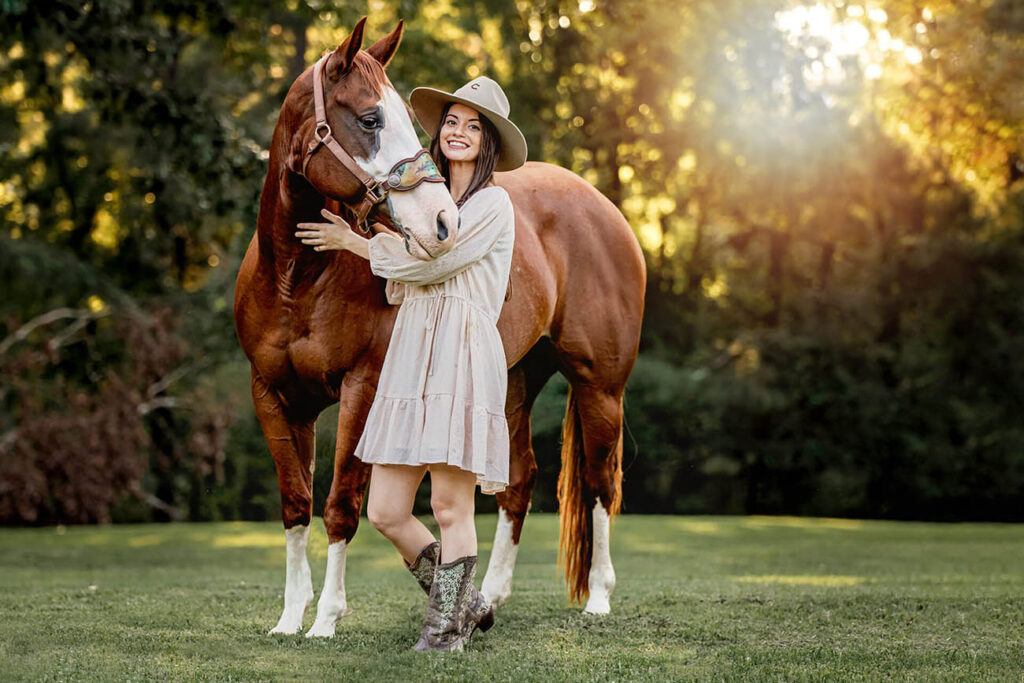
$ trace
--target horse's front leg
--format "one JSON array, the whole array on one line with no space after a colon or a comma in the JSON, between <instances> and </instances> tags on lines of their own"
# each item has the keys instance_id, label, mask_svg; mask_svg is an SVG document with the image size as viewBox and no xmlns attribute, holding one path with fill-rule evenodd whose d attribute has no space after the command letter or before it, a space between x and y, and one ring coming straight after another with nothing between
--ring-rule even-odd
<instances>
[{"instance_id":1,"label":"horse's front leg","mask_svg":"<svg viewBox=\"0 0 1024 683\"><path fill-rule=\"evenodd\" d=\"M318 602L316 619L306 636L311 637L333 637L338 620L348 612L345 585L345 575L347 548L356 532L370 468L352 454L363 429L368 411L373 399L374 389L368 382L345 379L341 390L334 473L331 490L325 507L324 522L329 541L327 564L324 587Z\"/></svg>"},{"instance_id":2,"label":"horse's front leg","mask_svg":"<svg viewBox=\"0 0 1024 683\"><path fill-rule=\"evenodd\" d=\"M311 577L306 555L312 500L312 481L314 462L315 418L302 420L288 414L277 392L267 386L254 370L252 378L252 389L255 411L275 463L278 477L286 539L286 581L283 611L277 624L269 633L294 634L300 629L305 612L313 597Z\"/></svg>"}]
</instances>

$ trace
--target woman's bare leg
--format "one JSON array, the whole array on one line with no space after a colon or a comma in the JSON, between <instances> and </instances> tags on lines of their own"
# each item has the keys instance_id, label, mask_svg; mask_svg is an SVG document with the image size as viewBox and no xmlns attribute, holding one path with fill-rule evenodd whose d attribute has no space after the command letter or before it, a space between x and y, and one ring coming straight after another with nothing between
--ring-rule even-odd
<instances>
[{"instance_id":1,"label":"woman's bare leg","mask_svg":"<svg viewBox=\"0 0 1024 683\"><path fill-rule=\"evenodd\" d=\"M424 524L411 514L416 492L426 471L426 466L383 465L374 463L371 476L367 506L367 513L370 523L393 544L408 564L414 562L422 549L436 540Z\"/></svg>"},{"instance_id":2,"label":"woman's bare leg","mask_svg":"<svg viewBox=\"0 0 1024 683\"><path fill-rule=\"evenodd\" d=\"M431 506L441 531L441 563L447 563L466 556L477 556L477 541L474 520L476 474L453 466L433 464L430 466L431 478Z\"/></svg>"}]
</instances>

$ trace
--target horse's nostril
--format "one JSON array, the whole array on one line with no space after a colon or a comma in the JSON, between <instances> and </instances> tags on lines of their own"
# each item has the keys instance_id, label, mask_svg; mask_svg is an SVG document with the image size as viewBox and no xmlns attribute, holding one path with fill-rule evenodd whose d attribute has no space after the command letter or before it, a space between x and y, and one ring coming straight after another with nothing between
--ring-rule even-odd
<instances>
[{"instance_id":1,"label":"horse's nostril","mask_svg":"<svg viewBox=\"0 0 1024 683\"><path fill-rule=\"evenodd\" d=\"M449 235L449 231L442 218L443 212L438 214L436 221L437 227L437 234L438 240L443 242L447 239Z\"/></svg>"}]
</instances>

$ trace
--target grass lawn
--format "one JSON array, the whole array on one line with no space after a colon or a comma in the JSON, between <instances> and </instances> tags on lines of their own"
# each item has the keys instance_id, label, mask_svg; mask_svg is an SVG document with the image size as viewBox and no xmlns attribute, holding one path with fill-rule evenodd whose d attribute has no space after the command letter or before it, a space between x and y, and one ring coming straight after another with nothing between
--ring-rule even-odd
<instances>
[{"instance_id":1,"label":"grass lawn","mask_svg":"<svg viewBox=\"0 0 1024 683\"><path fill-rule=\"evenodd\" d=\"M476 636L469 652L445 657L410 652L421 625L425 599L386 541L365 523L349 551L347 582L350 609L332 640L266 635L279 616L283 595L284 537L278 524L244 523L0 530L0 679L156 679L583 680L776 679L1021 680L1024 670L1024 525L898 523L763 517L620 517L613 524L612 551L618 578L610 616L592 617L567 604L556 562L557 517L538 513L527 520L512 594L491 633ZM322 584L327 540L317 519L310 541L315 588ZM492 515L478 519L483 567L496 521Z\"/></svg>"}]
</instances>

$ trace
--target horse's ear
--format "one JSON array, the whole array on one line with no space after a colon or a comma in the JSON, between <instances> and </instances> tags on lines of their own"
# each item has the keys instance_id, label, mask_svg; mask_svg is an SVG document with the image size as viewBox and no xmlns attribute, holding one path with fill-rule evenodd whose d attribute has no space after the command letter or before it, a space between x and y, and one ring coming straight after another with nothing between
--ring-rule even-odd
<instances>
[{"instance_id":1,"label":"horse's ear","mask_svg":"<svg viewBox=\"0 0 1024 683\"><path fill-rule=\"evenodd\" d=\"M329 75L339 75L348 70L361 48L366 20L365 15L357 23L348 37L341 43L328 60L326 67Z\"/></svg>"},{"instance_id":2,"label":"horse's ear","mask_svg":"<svg viewBox=\"0 0 1024 683\"><path fill-rule=\"evenodd\" d=\"M382 67L386 67L397 50L401 41L404 29L404 22L400 19L397 26L390 34L379 40L367 49L366 51L380 63Z\"/></svg>"}]
</instances>

